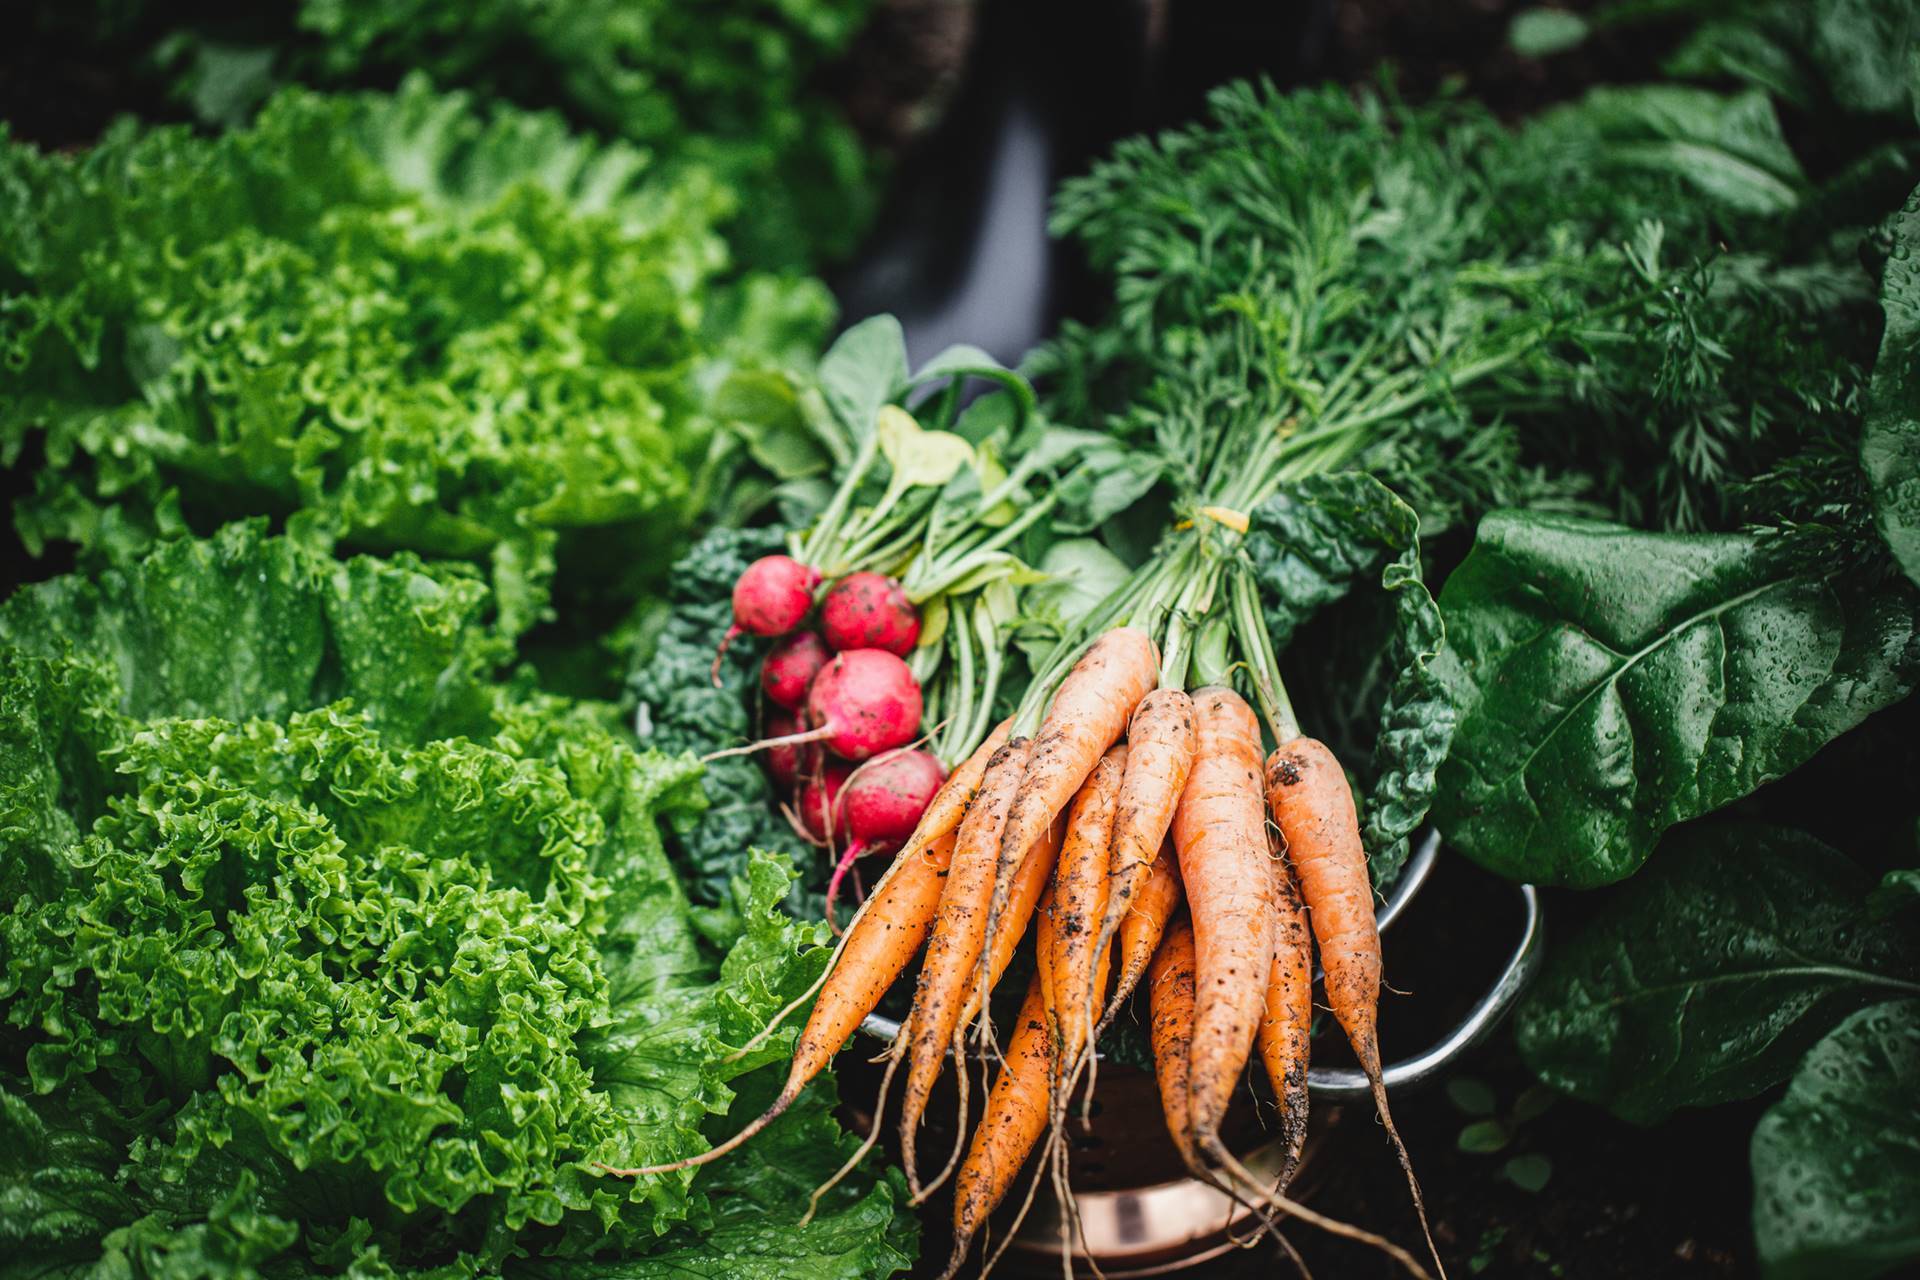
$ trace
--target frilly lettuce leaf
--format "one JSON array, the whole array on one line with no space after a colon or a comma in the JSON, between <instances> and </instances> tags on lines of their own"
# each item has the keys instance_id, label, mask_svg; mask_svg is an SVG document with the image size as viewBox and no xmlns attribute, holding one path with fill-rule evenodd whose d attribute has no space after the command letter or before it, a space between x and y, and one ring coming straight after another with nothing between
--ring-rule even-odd
<instances>
[{"instance_id":1,"label":"frilly lettuce leaf","mask_svg":"<svg viewBox=\"0 0 1920 1280\"><path fill-rule=\"evenodd\" d=\"M666 857L661 821L698 802L699 764L625 744L611 710L487 682L487 593L469 575L368 558L342 564L243 525L213 543L182 542L95 581L60 580L15 598L0 614L0 706L24 712L0 737L10 773L0 797L0 854L12 906L0 919L0 1099L2 1240L26 1273L232 1275L494 1273L511 1257L643 1256L680 1222L700 1231L728 1220L709 1188L718 1171L629 1181L601 1169L672 1160L705 1149L709 1125L736 1112L733 1080L789 1050L792 1028L735 1062L727 1058L818 975L828 956L821 932L781 913L789 879L777 854L744 862L724 907L734 927L716 964ZM849 1192L841 1228L849 1256L898 1262L892 1194L864 1181ZM454 736L425 688L465 685ZM422 628L441 639L410 674L405 658ZM386 671L371 659L383 634L394 656ZM217 646L223 670L194 647Z\"/></svg>"},{"instance_id":2,"label":"frilly lettuce leaf","mask_svg":"<svg viewBox=\"0 0 1920 1280\"><path fill-rule=\"evenodd\" d=\"M725 285L726 250L712 227L726 200L700 172L667 179L635 148L574 137L554 117L501 110L487 118L415 78L393 95L323 97L293 89L274 97L252 127L209 139L179 128L117 127L86 153L51 155L0 140L0 350L11 392L0 406L0 460L45 459L13 519L30 552L67 541L88 552L126 553L245 514L274 515L311 542L469 559L493 569L511 631L535 619L558 541L566 538L569 575L589 583L647 572L652 549L685 528L706 492L716 435L704 388L738 363L781 359L707 332L706 305ZM823 307L788 305L818 284L755 278L752 310L825 322ZM733 332L759 333L758 319L732 314Z\"/></svg>"}]
</instances>

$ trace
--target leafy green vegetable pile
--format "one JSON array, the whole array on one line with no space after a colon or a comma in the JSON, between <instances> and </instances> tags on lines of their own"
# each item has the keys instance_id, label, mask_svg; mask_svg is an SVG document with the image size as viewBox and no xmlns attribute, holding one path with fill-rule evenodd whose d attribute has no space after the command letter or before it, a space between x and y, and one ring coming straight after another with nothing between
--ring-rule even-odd
<instances>
[{"instance_id":1,"label":"leafy green vegetable pile","mask_svg":"<svg viewBox=\"0 0 1920 1280\"><path fill-rule=\"evenodd\" d=\"M630 589L640 550L675 538L712 496L720 438L709 389L734 369L808 360L832 309L818 284L759 276L722 287L726 253L713 227L722 199L703 181L658 177L643 152L571 137L556 118L502 110L485 117L413 80L396 95L325 98L292 89L273 100L254 127L209 140L179 130L122 128L77 157L0 147L0 199L10 232L0 250L1 342L11 390L0 409L0 459L36 466L34 492L13 514L30 551L61 542L116 555L253 512L282 518L303 540L491 562L501 608L524 620L537 612L558 553L580 593Z\"/></svg>"},{"instance_id":2,"label":"leafy green vegetable pile","mask_svg":"<svg viewBox=\"0 0 1920 1280\"><path fill-rule=\"evenodd\" d=\"M240 127L275 88L298 82L329 89L392 88L417 71L440 86L530 108L558 110L574 124L641 147L656 164L682 177L694 174L716 194L718 219L737 258L760 268L802 270L852 251L875 210L877 164L820 82L866 25L871 0L735 0L691 6L664 0L577 0L565 4L496 0L477 5L434 0L318 0L241 10L123 1L109 6L33 15L69 43L149 47L152 51L122 73L155 77L205 124Z\"/></svg>"},{"instance_id":3,"label":"leafy green vegetable pile","mask_svg":"<svg viewBox=\"0 0 1920 1280\"><path fill-rule=\"evenodd\" d=\"M209 541L174 541L129 568L26 588L0 609L6 916L0 1066L2 1238L15 1262L37 1274L112 1275L163 1268L186 1274L578 1273L611 1249L626 1276L725 1266L727 1275L869 1275L906 1261L913 1237L888 1178L840 1191L806 1229L795 1226L801 1198L845 1153L825 1097L810 1101L767 1146L709 1181L607 1179L595 1165L645 1163L703 1149L755 1069L784 1055L785 1035L736 1060L731 1054L821 970L823 932L776 911L789 879L776 860L758 859L733 886L733 941L722 958L704 949L662 847L658 819L696 805L697 765L623 746L604 710L491 681L504 644L475 575L409 558L334 561L240 523Z\"/></svg>"},{"instance_id":4,"label":"leafy green vegetable pile","mask_svg":"<svg viewBox=\"0 0 1920 1280\"><path fill-rule=\"evenodd\" d=\"M1875 850L1884 885L1809 836L1772 827L1685 824L1745 799L1910 696L1920 677L1920 596L1914 584L1919 407L1914 384L1919 144L1912 122L1910 13L1841 4L1716 7L1672 64L1675 82L1604 89L1509 129L1470 103L1233 86L1215 92L1206 122L1123 146L1060 196L1054 219L1113 280L1114 309L1096 325L1071 326L1034 361L1048 415L1106 427L1129 442L1175 516L1206 524L1193 496L1245 512L1266 467L1286 482L1352 467L1372 473L1420 514L1335 523L1254 507L1246 547L1281 668L1308 670L1309 710L1352 761L1376 754L1367 846L1378 873L1394 850L1379 827L1432 810L1451 846L1512 879L1591 889L1645 870L1554 956L1520 1023L1522 1052L1547 1082L1640 1121L1793 1083L1754 1138L1756 1233L1770 1273L1814 1276L1841 1264L1873 1272L1920 1254L1909 1211L1920 1172L1896 1153L1920 1134L1920 1114L1885 1081L1914 1067L1915 947L1909 850ZM1425 624L1416 592L1341 604L1330 637L1298 632L1291 599L1330 605L1361 563L1388 562L1389 588L1419 569L1396 554L1418 527L1430 565L1474 525L1478 533ZM1529 38L1583 26L1543 16L1521 26ZM1404 531L1371 550L1360 529Z\"/></svg>"}]
</instances>

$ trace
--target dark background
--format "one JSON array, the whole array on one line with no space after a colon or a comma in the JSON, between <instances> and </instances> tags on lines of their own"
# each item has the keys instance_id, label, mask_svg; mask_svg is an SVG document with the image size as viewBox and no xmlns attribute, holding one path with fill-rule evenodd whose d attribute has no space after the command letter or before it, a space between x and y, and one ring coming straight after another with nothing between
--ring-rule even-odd
<instances>
[{"instance_id":1,"label":"dark background","mask_svg":"<svg viewBox=\"0 0 1920 1280\"><path fill-rule=\"evenodd\" d=\"M1385 69L1410 98L1458 85L1506 115L1522 114L1606 80L1633 80L1653 73L1663 44L1658 26L1542 62L1517 58L1504 45L1513 0L1318 0L1262 5L1202 1L1106 4L993 0L974 7L886 0L878 29L833 76L832 86L869 133L899 147L885 212L863 253L829 273L849 323L882 310L902 316L916 360L963 339L1014 362L1066 317L1096 318L1106 299L1073 250L1044 236L1046 194L1124 136L1194 118L1209 87L1240 76L1265 75L1284 85L1317 80L1372 81ZM1443 1092L1398 1096L1395 1113L1420 1173L1442 1251L1454 1276L1698 1277L1752 1274L1747 1138L1769 1098L1676 1116L1655 1131L1641 1130L1564 1099L1517 1125L1513 1143L1497 1154L1469 1154L1457 1141L1471 1117ZM1509 890L1452 858L1391 941L1388 982L1414 989L1385 1003L1382 1028L1389 1059L1417 1051L1440 1033L1498 968L1517 917ZM156 33L131 30L118 45L78 47L52 25L26 22L0 43L0 114L16 137L56 149L85 145L115 115L130 111L155 120L184 118L151 80L129 72ZM1737 806L1740 814L1796 823L1842 847L1913 838L1909 788L1916 773L1920 715L1911 703L1879 716L1878 731L1843 738L1793 777ZM1365 1115L1348 1115L1305 1186L1321 1210L1383 1232L1422 1253L1404 1183L1383 1136ZM1462 1067L1508 1114L1533 1083L1503 1032ZM1316 1276L1396 1275L1390 1263L1351 1245L1299 1231L1292 1235ZM64 570L57 557L26 566L8 523L0 538L0 586ZM1553 1169L1544 1190L1526 1192L1501 1173L1514 1154L1546 1155ZM1287 1263L1265 1245L1198 1274L1283 1274ZM1841 778L1849 795L1887 795L1887 812L1832 813L1819 799ZM1589 913L1593 899L1553 893L1547 903L1550 937ZM34 461L29 457L0 481L6 499ZM1462 547L1441 546L1434 557L1436 582ZM948 96L938 124L924 128L930 97ZM930 1230L928 1260L945 1252Z\"/></svg>"}]
</instances>

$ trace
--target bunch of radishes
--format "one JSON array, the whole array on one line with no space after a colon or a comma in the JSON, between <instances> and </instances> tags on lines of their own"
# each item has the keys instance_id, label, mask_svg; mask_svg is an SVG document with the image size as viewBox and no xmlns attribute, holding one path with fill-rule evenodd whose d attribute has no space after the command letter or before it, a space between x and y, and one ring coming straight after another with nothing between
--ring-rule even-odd
<instances>
[{"instance_id":1,"label":"bunch of radishes","mask_svg":"<svg viewBox=\"0 0 1920 1280\"><path fill-rule=\"evenodd\" d=\"M817 570L787 555L768 555L751 564L736 582L732 598L734 621L720 647L743 633L780 638L763 660L760 683L767 699L781 710L768 715L765 738L757 745L777 786L798 799L798 819L814 840L837 854L825 901L829 922L841 884L859 857L903 843L946 776L935 756L906 746L921 735L922 689L904 659L920 639L921 617L899 582L875 572L853 573L833 584L819 604L817 630L805 627L822 580Z\"/></svg>"}]
</instances>

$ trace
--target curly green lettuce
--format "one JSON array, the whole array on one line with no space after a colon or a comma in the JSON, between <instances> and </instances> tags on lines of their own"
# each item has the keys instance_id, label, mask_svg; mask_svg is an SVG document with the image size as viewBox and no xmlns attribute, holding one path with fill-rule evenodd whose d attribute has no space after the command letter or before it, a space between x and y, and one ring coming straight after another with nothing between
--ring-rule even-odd
<instances>
[{"instance_id":1,"label":"curly green lettuce","mask_svg":"<svg viewBox=\"0 0 1920 1280\"><path fill-rule=\"evenodd\" d=\"M714 227L729 198L702 172L666 173L642 150L575 137L557 117L503 110L485 116L413 78L395 94L324 97L292 89L271 100L252 127L209 139L179 128L116 127L96 148L71 156L0 144L0 356L10 391L0 402L0 466L34 468L33 491L15 506L14 523L30 553L68 542L85 551L140 553L160 538L211 530L240 515L268 515L313 544L464 559L491 566L502 612L522 626L538 614L557 548L574 588L587 592L641 573L701 509L723 446L709 393L734 367L781 364L814 347L832 307L818 283L769 277L727 280L727 252Z\"/></svg>"},{"instance_id":2,"label":"curly green lettuce","mask_svg":"<svg viewBox=\"0 0 1920 1280\"><path fill-rule=\"evenodd\" d=\"M704 943L662 843L662 820L698 804L699 764L626 746L609 709L552 698L494 678L502 641L488 596L470 571L362 557L341 563L248 524L208 542L182 541L95 580L58 579L0 606L0 866L10 910L0 918L0 1243L27 1273L98 1277L150 1271L230 1275L492 1273L526 1260L681 1270L714 1233L754 1231L764 1274L868 1275L893 1269L913 1248L892 1181L859 1181L807 1232L790 1172L759 1161L636 1181L603 1171L697 1154L738 1118L734 1088L790 1051L791 1029L736 1057L772 1012L801 994L826 964L823 931L785 916L785 860L763 854L732 879L724 955ZM796 1116L816 1161L837 1162L843 1144L822 1097ZM765 1202L756 1223L733 1222L740 1195Z\"/></svg>"}]
</instances>

